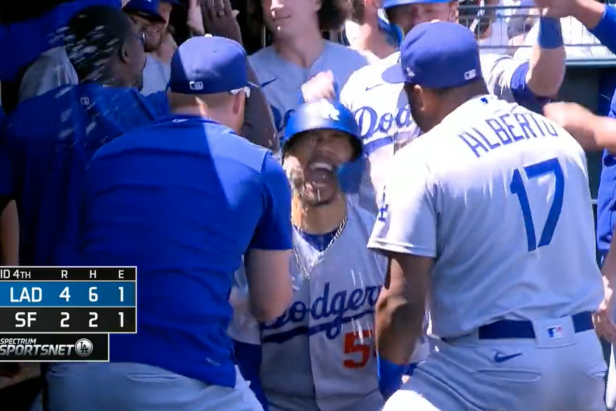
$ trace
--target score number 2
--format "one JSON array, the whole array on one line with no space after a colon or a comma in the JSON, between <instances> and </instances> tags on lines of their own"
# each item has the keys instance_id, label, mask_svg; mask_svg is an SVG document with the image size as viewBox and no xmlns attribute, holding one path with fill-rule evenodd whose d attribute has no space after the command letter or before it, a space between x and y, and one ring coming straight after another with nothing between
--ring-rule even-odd
<instances>
[{"instance_id":1,"label":"score number 2","mask_svg":"<svg viewBox=\"0 0 616 411\"><path fill-rule=\"evenodd\" d=\"M530 165L524 168L526 175L529 180L541 177L546 175L553 174L555 178L555 184L553 201L547 216L546 222L541 234L538 245L537 242L533 218L523 178L519 169L514 170L510 188L511 193L517 195L522 212L527 237L528 251L530 252L540 247L548 245L552 240L562 209L564 194L565 183L563 170L557 158L553 158L542 162Z\"/></svg>"},{"instance_id":2,"label":"score number 2","mask_svg":"<svg viewBox=\"0 0 616 411\"><path fill-rule=\"evenodd\" d=\"M344 367L354 369L366 367L371 354L376 357L376 350L374 350L374 344L363 342L367 339L372 340L373 331L369 329L365 329L360 332L352 332L345 334L344 343L344 354L360 354L360 360L356 361L352 359L345 359L343 363Z\"/></svg>"}]
</instances>

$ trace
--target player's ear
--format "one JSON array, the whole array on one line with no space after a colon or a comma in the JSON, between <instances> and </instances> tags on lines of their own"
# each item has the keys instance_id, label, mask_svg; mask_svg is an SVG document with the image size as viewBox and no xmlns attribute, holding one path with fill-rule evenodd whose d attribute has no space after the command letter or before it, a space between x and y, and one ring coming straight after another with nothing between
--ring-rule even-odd
<instances>
[{"instance_id":1,"label":"player's ear","mask_svg":"<svg viewBox=\"0 0 616 411\"><path fill-rule=\"evenodd\" d=\"M240 114L243 110L244 100L245 96L244 93L237 93L232 95L233 100L232 105L233 114L236 115Z\"/></svg>"},{"instance_id":2,"label":"player's ear","mask_svg":"<svg viewBox=\"0 0 616 411\"><path fill-rule=\"evenodd\" d=\"M126 63L128 62L130 58L130 54L127 47L126 43L124 43L120 49L119 52L119 56L120 60L124 63Z\"/></svg>"},{"instance_id":3,"label":"player's ear","mask_svg":"<svg viewBox=\"0 0 616 411\"><path fill-rule=\"evenodd\" d=\"M458 22L459 18L459 2L458 0L454 0L449 3L449 21L454 22Z\"/></svg>"}]
</instances>

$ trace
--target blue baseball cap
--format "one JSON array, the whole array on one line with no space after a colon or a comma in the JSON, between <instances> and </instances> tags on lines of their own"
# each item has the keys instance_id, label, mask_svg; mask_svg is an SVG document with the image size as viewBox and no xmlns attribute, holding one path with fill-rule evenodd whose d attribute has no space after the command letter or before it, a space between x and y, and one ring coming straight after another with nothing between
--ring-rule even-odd
<instances>
[{"instance_id":1,"label":"blue baseball cap","mask_svg":"<svg viewBox=\"0 0 616 411\"><path fill-rule=\"evenodd\" d=\"M145 19L152 22L159 23L164 23L165 19L159 14L159 8L160 0L130 0L124 7L123 9L126 13L136 15Z\"/></svg>"},{"instance_id":2,"label":"blue baseball cap","mask_svg":"<svg viewBox=\"0 0 616 411\"><path fill-rule=\"evenodd\" d=\"M385 82L394 84L405 83L414 84L433 89L439 89L462 86L482 77L479 50L474 34L466 27L457 23L436 21L436 22L421 23L413 28L405 37L400 48L400 64L391 67L384 72L382 77Z\"/></svg>"},{"instance_id":3,"label":"blue baseball cap","mask_svg":"<svg viewBox=\"0 0 616 411\"><path fill-rule=\"evenodd\" d=\"M247 56L245 50L239 43L226 38L215 36L193 37L180 45L174 54L171 61L171 72L169 84L169 89L173 92L184 94L211 94L227 92L235 92L250 87L258 87L254 84L249 82L247 78Z\"/></svg>"},{"instance_id":4,"label":"blue baseball cap","mask_svg":"<svg viewBox=\"0 0 616 411\"><path fill-rule=\"evenodd\" d=\"M450 0L384 0L382 8L386 9L398 6L413 4L420 4L443 3L447 3L452 1Z\"/></svg>"}]
</instances>

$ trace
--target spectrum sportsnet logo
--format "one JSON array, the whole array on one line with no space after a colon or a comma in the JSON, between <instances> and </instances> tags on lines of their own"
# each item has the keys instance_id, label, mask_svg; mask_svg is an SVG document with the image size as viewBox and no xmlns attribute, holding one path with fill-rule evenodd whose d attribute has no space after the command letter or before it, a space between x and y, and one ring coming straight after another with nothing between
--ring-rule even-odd
<instances>
[{"instance_id":1,"label":"spectrum sportsnet logo","mask_svg":"<svg viewBox=\"0 0 616 411\"><path fill-rule=\"evenodd\" d=\"M0 338L0 361L14 360L27 361L32 361L51 360L49 361L76 360L87 361L94 351L94 344L90 339L86 338L73 337L74 344L68 341L56 342L50 341L42 335L37 337L19 338Z\"/></svg>"}]
</instances>

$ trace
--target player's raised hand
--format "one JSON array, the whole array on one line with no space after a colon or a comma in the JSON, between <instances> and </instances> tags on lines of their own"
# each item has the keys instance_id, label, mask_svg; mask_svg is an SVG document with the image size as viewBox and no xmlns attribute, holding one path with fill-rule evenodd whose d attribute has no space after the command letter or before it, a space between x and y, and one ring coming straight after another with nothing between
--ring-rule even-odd
<instances>
[{"instance_id":1,"label":"player's raised hand","mask_svg":"<svg viewBox=\"0 0 616 411\"><path fill-rule=\"evenodd\" d=\"M566 17L573 15L577 4L578 0L534 0L534 2L538 7L542 8L542 15L549 17L559 18Z\"/></svg>"},{"instance_id":2,"label":"player's raised hand","mask_svg":"<svg viewBox=\"0 0 616 411\"><path fill-rule=\"evenodd\" d=\"M574 103L558 102L554 103L550 103L545 106L543 111L545 116L559 125L572 135L585 150L590 151L597 151L603 149L596 140L592 126L595 115L584 107Z\"/></svg>"},{"instance_id":3,"label":"player's raised hand","mask_svg":"<svg viewBox=\"0 0 616 411\"><path fill-rule=\"evenodd\" d=\"M198 0L200 1L204 24L207 32L215 36L225 37L236 41L242 44L241 30L236 18L240 11L232 9L230 0Z\"/></svg>"},{"instance_id":4,"label":"player's raised hand","mask_svg":"<svg viewBox=\"0 0 616 411\"><path fill-rule=\"evenodd\" d=\"M332 71L327 71L325 72L321 72L305 83L301 86L301 90L303 98L306 103L322 99L333 100L337 99L334 83L334 77Z\"/></svg>"}]
</instances>

